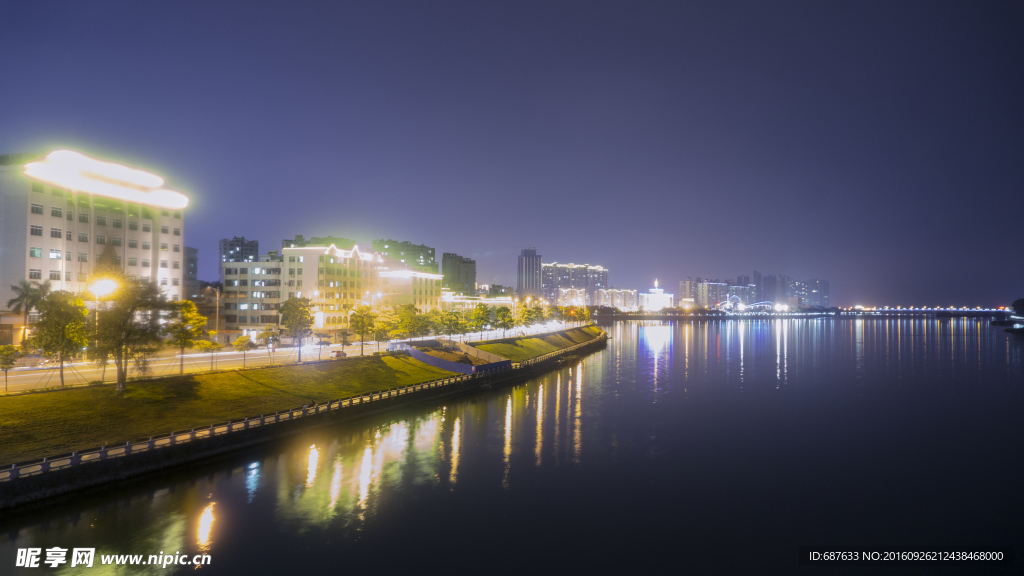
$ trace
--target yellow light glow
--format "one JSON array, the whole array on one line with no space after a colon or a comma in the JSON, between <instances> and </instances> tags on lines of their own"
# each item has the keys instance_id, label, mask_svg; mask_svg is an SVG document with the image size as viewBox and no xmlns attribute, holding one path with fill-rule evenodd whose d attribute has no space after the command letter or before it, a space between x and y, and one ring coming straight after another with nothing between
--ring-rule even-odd
<instances>
[{"instance_id":1,"label":"yellow light glow","mask_svg":"<svg viewBox=\"0 0 1024 576\"><path fill-rule=\"evenodd\" d=\"M116 290L118 286L116 281L109 279L104 279L93 282L89 287L89 291L98 297L104 297L110 294Z\"/></svg>"},{"instance_id":2,"label":"yellow light glow","mask_svg":"<svg viewBox=\"0 0 1024 576\"><path fill-rule=\"evenodd\" d=\"M314 484L316 478L319 455L319 451L314 444L310 448L308 459L307 476L306 487L311 488Z\"/></svg>"},{"instance_id":3,"label":"yellow light glow","mask_svg":"<svg viewBox=\"0 0 1024 576\"><path fill-rule=\"evenodd\" d=\"M210 547L210 537L213 523L215 519L212 511L215 503L210 503L204 510L201 515L199 524L197 541L198 541L200 551L204 553L208 551Z\"/></svg>"},{"instance_id":4,"label":"yellow light glow","mask_svg":"<svg viewBox=\"0 0 1024 576\"><path fill-rule=\"evenodd\" d=\"M179 192L163 188L164 179L156 175L117 164L100 161L70 150L58 150L50 153L43 161L29 163L24 166L24 174L30 178L64 188L167 209L182 209L188 206L189 199Z\"/></svg>"}]
</instances>

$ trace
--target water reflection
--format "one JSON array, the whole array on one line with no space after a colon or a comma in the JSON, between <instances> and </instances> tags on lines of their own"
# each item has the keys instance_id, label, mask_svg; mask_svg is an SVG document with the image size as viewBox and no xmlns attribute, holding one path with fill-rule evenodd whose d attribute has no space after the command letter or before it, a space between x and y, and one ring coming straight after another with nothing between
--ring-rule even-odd
<instances>
[{"instance_id":1,"label":"water reflection","mask_svg":"<svg viewBox=\"0 0 1024 576\"><path fill-rule=\"evenodd\" d=\"M11 557L18 547L97 547L97 553L154 553L159 550L208 553L216 536L218 553L247 542L247 535L268 529L287 542L313 528L328 531L341 540L368 528L386 502L406 503L425 494L486 494L492 489L504 498L536 485L539 474L552 474L555 467L574 468L611 458L651 439L650 422L636 415L650 412L652 398L670 402L709 390L732 389L777 394L776 389L915 386L925 387L990 385L994 382L1021 382L1022 346L980 320L780 320L615 324L608 347L572 365L514 387L464 398L444 407L430 406L310 433L283 447L269 447L244 461L208 464L122 495L117 489L99 504L77 504L7 527L9 539L0 543L0 558Z\"/></svg>"},{"instance_id":2,"label":"water reflection","mask_svg":"<svg viewBox=\"0 0 1024 576\"><path fill-rule=\"evenodd\" d=\"M197 540L199 547L199 551L204 554L209 553L210 547L212 527L215 519L213 514L213 510L215 503L211 502L203 511L200 516L198 530Z\"/></svg>"}]
</instances>

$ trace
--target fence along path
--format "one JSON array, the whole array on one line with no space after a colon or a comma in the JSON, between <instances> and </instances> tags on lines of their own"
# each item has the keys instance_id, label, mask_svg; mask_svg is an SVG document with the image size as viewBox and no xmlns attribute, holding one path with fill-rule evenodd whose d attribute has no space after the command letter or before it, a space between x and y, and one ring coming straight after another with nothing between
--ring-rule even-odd
<instances>
[{"instance_id":1,"label":"fence along path","mask_svg":"<svg viewBox=\"0 0 1024 576\"><path fill-rule=\"evenodd\" d=\"M177 431L135 442L129 441L122 445L73 452L69 455L44 458L40 461L13 465L0 471L0 483L38 475L50 472L161 449L213 437L299 419L305 417L414 393L422 390L433 389L467 381L484 376L520 369L545 359L579 349L607 335L603 332L591 340L506 367L470 374L451 377L327 402L313 406L307 406L255 417L248 417L240 421L229 421L186 431Z\"/></svg>"}]
</instances>

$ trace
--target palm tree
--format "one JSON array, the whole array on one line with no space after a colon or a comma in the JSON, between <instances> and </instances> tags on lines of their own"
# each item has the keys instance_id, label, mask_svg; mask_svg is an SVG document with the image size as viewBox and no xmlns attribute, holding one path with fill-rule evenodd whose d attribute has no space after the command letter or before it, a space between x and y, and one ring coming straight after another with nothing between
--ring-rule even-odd
<instances>
[{"instance_id":1,"label":"palm tree","mask_svg":"<svg viewBox=\"0 0 1024 576\"><path fill-rule=\"evenodd\" d=\"M17 295L8 301L6 305L13 313L24 313L23 341L27 338L28 322L28 318L30 311L36 307L51 291L51 285L49 281L44 282L41 286L38 282L21 280L18 285L12 285L11 289Z\"/></svg>"}]
</instances>

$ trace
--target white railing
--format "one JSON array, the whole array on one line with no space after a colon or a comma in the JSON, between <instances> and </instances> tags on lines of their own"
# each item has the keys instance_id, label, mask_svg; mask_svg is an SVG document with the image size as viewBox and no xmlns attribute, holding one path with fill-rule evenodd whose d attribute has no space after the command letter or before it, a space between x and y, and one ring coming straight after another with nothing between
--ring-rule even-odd
<instances>
[{"instance_id":1,"label":"white railing","mask_svg":"<svg viewBox=\"0 0 1024 576\"><path fill-rule=\"evenodd\" d=\"M227 434L256 428L350 407L459 383L484 376L514 370L533 365L548 358L578 349L606 336L603 332L591 340L506 367L410 385L398 388L373 392L359 396L335 400L320 404L246 418L240 421L230 421L184 431L177 431L135 442L130 441L120 445L74 452L69 455L44 458L40 461L12 465L8 468L0 469L0 483L91 463L124 457Z\"/></svg>"}]
</instances>

